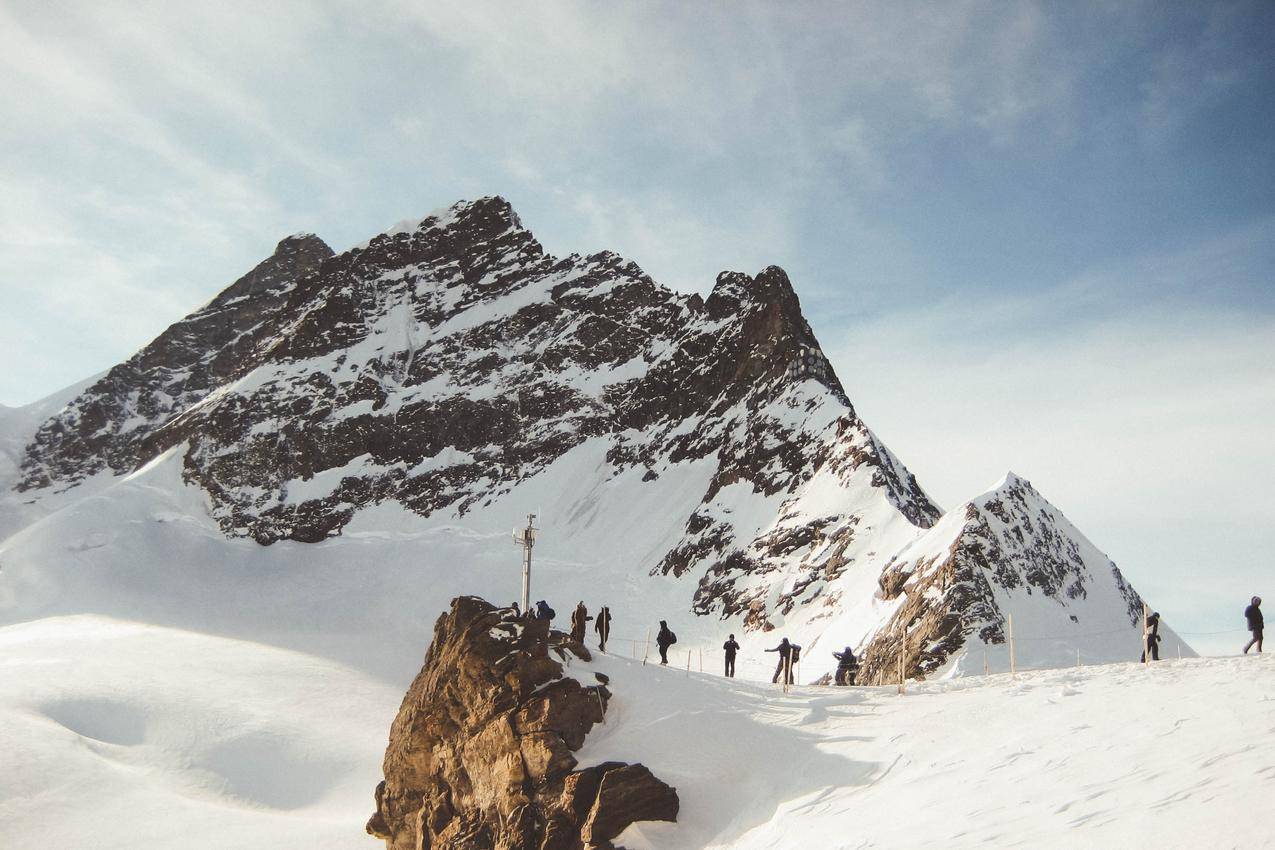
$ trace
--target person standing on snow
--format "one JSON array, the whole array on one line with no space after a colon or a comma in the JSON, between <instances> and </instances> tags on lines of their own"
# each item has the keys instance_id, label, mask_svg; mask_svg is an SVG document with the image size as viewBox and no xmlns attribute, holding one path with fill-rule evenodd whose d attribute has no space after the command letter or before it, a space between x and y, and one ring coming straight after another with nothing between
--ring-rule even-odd
<instances>
[{"instance_id":1,"label":"person standing on snow","mask_svg":"<svg viewBox=\"0 0 1275 850\"><path fill-rule=\"evenodd\" d=\"M551 622L557 613L549 606L545 600L541 600L536 603L534 617L536 619L542 619Z\"/></svg>"},{"instance_id":2,"label":"person standing on snow","mask_svg":"<svg viewBox=\"0 0 1275 850\"><path fill-rule=\"evenodd\" d=\"M854 685L857 672L858 662L850 646L846 646L843 652L833 654L838 663L834 680L836 685Z\"/></svg>"},{"instance_id":3,"label":"person standing on snow","mask_svg":"<svg viewBox=\"0 0 1275 850\"><path fill-rule=\"evenodd\" d=\"M1141 659L1142 664L1147 662L1147 650L1149 649L1152 661L1159 661L1158 646L1160 639L1158 631L1160 616L1158 612L1154 612L1147 617L1146 624L1146 633L1144 650Z\"/></svg>"},{"instance_id":4,"label":"person standing on snow","mask_svg":"<svg viewBox=\"0 0 1275 850\"><path fill-rule=\"evenodd\" d=\"M667 665L668 662L667 655L668 648L677 641L676 635L668 628L666 621L660 620L660 628L656 640L658 649L661 659L661 665Z\"/></svg>"},{"instance_id":5,"label":"person standing on snow","mask_svg":"<svg viewBox=\"0 0 1275 850\"><path fill-rule=\"evenodd\" d=\"M593 618L588 615L586 606L581 599L573 612L571 619L571 638L578 643L583 644L586 635L587 627L587 622Z\"/></svg>"},{"instance_id":6,"label":"person standing on snow","mask_svg":"<svg viewBox=\"0 0 1275 850\"><path fill-rule=\"evenodd\" d=\"M606 652L606 643L609 636L610 624L612 618L608 606L603 606L599 611L595 624L595 630L599 637L599 651Z\"/></svg>"},{"instance_id":7,"label":"person standing on snow","mask_svg":"<svg viewBox=\"0 0 1275 850\"><path fill-rule=\"evenodd\" d=\"M1261 598L1255 595L1244 613L1246 618L1248 630L1252 633L1252 638L1243 649L1243 653L1247 654L1250 648L1255 645L1258 653L1262 653L1263 632L1264 620L1260 610Z\"/></svg>"},{"instance_id":8,"label":"person standing on snow","mask_svg":"<svg viewBox=\"0 0 1275 850\"><path fill-rule=\"evenodd\" d=\"M785 636L779 645L772 649L763 650L766 652L779 652L779 661L772 679L772 684L777 683L781 675L785 674L785 684L792 684L792 676L791 669L788 664L792 651L792 645Z\"/></svg>"},{"instance_id":9,"label":"person standing on snow","mask_svg":"<svg viewBox=\"0 0 1275 850\"><path fill-rule=\"evenodd\" d=\"M740 647L733 634L730 634L728 641L723 644L723 648L725 655L725 676L732 679L735 675L735 663L736 655Z\"/></svg>"}]
</instances>

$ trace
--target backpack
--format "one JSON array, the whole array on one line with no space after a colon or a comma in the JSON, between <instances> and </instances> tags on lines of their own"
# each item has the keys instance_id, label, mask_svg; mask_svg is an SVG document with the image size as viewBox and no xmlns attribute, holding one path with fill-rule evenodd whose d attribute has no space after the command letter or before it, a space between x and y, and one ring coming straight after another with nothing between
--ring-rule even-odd
<instances>
[{"instance_id":1,"label":"backpack","mask_svg":"<svg viewBox=\"0 0 1275 850\"><path fill-rule=\"evenodd\" d=\"M790 646L790 658L791 662L795 663L799 661L801 648L800 645L792 644Z\"/></svg>"},{"instance_id":2,"label":"backpack","mask_svg":"<svg viewBox=\"0 0 1275 850\"><path fill-rule=\"evenodd\" d=\"M675 634L672 630L669 630L669 639L670 645L677 643L677 638Z\"/></svg>"}]
</instances>

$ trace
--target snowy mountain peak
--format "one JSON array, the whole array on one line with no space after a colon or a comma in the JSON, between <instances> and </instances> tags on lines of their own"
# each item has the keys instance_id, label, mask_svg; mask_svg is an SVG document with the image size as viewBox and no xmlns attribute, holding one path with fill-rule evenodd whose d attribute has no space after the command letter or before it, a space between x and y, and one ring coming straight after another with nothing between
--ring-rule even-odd
<instances>
[{"instance_id":1,"label":"snowy mountain peak","mask_svg":"<svg viewBox=\"0 0 1275 850\"><path fill-rule=\"evenodd\" d=\"M1138 601L1115 567L1024 480L1010 472L993 490L944 515L903 464L859 418L804 315L794 286L781 268L720 274L708 299L684 295L655 283L637 264L609 251L558 258L547 253L502 197L456 203L337 255L312 233L285 238L270 257L23 435L16 486L24 503L46 512L84 492L165 481L145 492L192 491L201 517L225 538L311 543L342 537L407 540L412 562L440 550L443 566L463 565L452 585L435 576L420 590L419 609L471 592L504 597L503 571L470 567L508 558L507 531L534 511L554 549L549 591L577 598L586 577L601 577L614 609L641 618L699 614L683 626L690 639L715 640L719 618L740 632L780 630L809 647L820 640L863 648L868 678L889 676L901 651L915 673L954 668L974 641L997 646L1022 599L1081 628L1131 629ZM296 556L296 547L271 547L270 564Z\"/></svg>"},{"instance_id":2,"label":"snowy mountain peak","mask_svg":"<svg viewBox=\"0 0 1275 850\"><path fill-rule=\"evenodd\" d=\"M899 552L881 573L880 595L895 606L888 624L876 634L865 652L872 660L865 674L877 681L892 681L901 654L905 669L927 675L941 669L974 669L990 646L1000 658L1007 650L1008 618L1014 616L1018 636L1032 641L1018 652L1023 667L1065 665L1079 650L1088 657L1111 658L1134 652L1140 646L1142 601L1114 564L1026 480L1011 472L991 490L945 514L936 525Z\"/></svg>"},{"instance_id":3,"label":"snowy mountain peak","mask_svg":"<svg viewBox=\"0 0 1275 850\"><path fill-rule=\"evenodd\" d=\"M1009 470L994 484L978 498L990 496L1005 492L1024 489L1036 492L1028 480Z\"/></svg>"}]
</instances>

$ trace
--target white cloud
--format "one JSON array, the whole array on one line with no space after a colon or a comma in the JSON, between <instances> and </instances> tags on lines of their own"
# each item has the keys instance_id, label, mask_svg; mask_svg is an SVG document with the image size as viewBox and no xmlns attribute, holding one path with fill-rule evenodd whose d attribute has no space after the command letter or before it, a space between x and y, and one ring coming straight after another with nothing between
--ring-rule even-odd
<instances>
[{"instance_id":1,"label":"white cloud","mask_svg":"<svg viewBox=\"0 0 1275 850\"><path fill-rule=\"evenodd\" d=\"M1177 297L1200 277L1243 263L1224 252L1223 245L1242 255L1255 234L1250 229L1178 254L1175 277L1162 257L1124 265L1120 274L1147 276L1137 290L1148 296L1131 302L1100 298L1094 288L1116 272L1099 269L1072 285L1015 298L955 299L926 309L882 316L825 345L861 414L947 509L978 494L1009 468L1028 478L1122 567L1133 583L1183 631L1235 628L1230 609L1256 591L1267 578L1275 536L1269 517L1275 514L1275 448L1268 436L1275 417L1275 316L1220 307L1202 309ZM1198 638L1202 646L1221 652L1230 636Z\"/></svg>"}]
</instances>

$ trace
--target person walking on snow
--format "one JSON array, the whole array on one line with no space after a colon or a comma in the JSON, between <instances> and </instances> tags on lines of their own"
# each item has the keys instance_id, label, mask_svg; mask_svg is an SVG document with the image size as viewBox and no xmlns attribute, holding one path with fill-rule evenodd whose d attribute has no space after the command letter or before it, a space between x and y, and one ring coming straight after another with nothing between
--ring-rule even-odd
<instances>
[{"instance_id":1,"label":"person walking on snow","mask_svg":"<svg viewBox=\"0 0 1275 850\"><path fill-rule=\"evenodd\" d=\"M1158 633L1158 629L1160 617L1159 612L1154 612L1147 617L1146 624L1146 629L1145 644L1141 659L1142 664L1147 662L1147 652L1149 648L1152 661L1159 661L1158 644L1161 639Z\"/></svg>"},{"instance_id":2,"label":"person walking on snow","mask_svg":"<svg viewBox=\"0 0 1275 850\"><path fill-rule=\"evenodd\" d=\"M656 640L658 649L661 659L661 665L667 665L668 662L667 655L668 648L677 641L676 635L668 627L666 621L660 620L660 628Z\"/></svg>"},{"instance_id":3,"label":"person walking on snow","mask_svg":"<svg viewBox=\"0 0 1275 850\"><path fill-rule=\"evenodd\" d=\"M736 655L740 647L733 634L730 634L728 641L723 644L723 648L725 655L725 677L732 678L735 676L735 663Z\"/></svg>"},{"instance_id":4,"label":"person walking on snow","mask_svg":"<svg viewBox=\"0 0 1275 850\"><path fill-rule=\"evenodd\" d=\"M833 654L838 663L834 680L836 685L854 685L857 672L858 662L850 646L846 646L843 652Z\"/></svg>"},{"instance_id":5,"label":"person walking on snow","mask_svg":"<svg viewBox=\"0 0 1275 850\"><path fill-rule=\"evenodd\" d=\"M533 615L535 619L542 619L551 622L556 613L548 604L545 600L539 600L534 607L535 613ZM530 612L528 616L532 616Z\"/></svg>"},{"instance_id":6,"label":"person walking on snow","mask_svg":"<svg viewBox=\"0 0 1275 850\"><path fill-rule=\"evenodd\" d=\"M779 661L772 679L772 684L777 683L781 675L785 674L785 684L792 684L792 675L791 668L788 663L792 653L793 645L789 642L788 638L784 637L779 645L772 649L763 650L766 652L779 652Z\"/></svg>"},{"instance_id":7,"label":"person walking on snow","mask_svg":"<svg viewBox=\"0 0 1275 850\"><path fill-rule=\"evenodd\" d=\"M595 624L595 630L599 637L599 650L605 652L612 618L608 606L603 606L599 611Z\"/></svg>"},{"instance_id":8,"label":"person walking on snow","mask_svg":"<svg viewBox=\"0 0 1275 850\"><path fill-rule=\"evenodd\" d=\"M1250 648L1255 645L1258 653L1262 653L1263 632L1264 620L1260 610L1261 598L1255 595L1244 612L1247 622L1247 627L1252 634L1252 638L1243 649L1243 653L1247 654Z\"/></svg>"},{"instance_id":9,"label":"person walking on snow","mask_svg":"<svg viewBox=\"0 0 1275 850\"><path fill-rule=\"evenodd\" d=\"M571 638L578 643L583 644L586 634L587 626L587 622L593 618L588 615L586 607L583 601L579 601L572 614L571 621Z\"/></svg>"}]
</instances>

